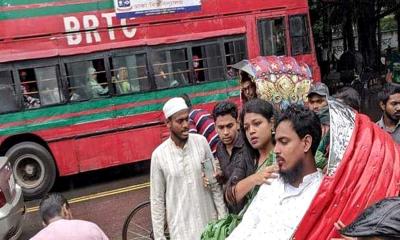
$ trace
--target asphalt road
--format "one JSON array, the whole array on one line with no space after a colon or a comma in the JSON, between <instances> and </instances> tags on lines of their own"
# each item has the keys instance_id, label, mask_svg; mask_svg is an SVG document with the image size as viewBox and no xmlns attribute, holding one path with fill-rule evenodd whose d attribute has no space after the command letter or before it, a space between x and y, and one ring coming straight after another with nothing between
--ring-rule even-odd
<instances>
[{"instance_id":1,"label":"asphalt road","mask_svg":"<svg viewBox=\"0 0 400 240\"><path fill-rule=\"evenodd\" d=\"M122 239L122 227L125 220L132 209L139 204L149 199L149 162L146 162L109 169L76 175L76 176L60 178L56 183L52 191L60 192L69 200L74 218L94 222L100 226L110 239L117 240ZM37 200L26 202L27 210L24 223L22 236L19 238L22 240L28 239L38 232L43 227L37 209L39 201Z\"/></svg>"}]
</instances>

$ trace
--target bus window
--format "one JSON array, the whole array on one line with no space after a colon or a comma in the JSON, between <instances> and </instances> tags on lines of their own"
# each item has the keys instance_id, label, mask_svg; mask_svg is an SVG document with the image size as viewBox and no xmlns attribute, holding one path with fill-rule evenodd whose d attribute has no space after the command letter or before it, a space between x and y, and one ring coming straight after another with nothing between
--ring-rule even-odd
<instances>
[{"instance_id":1,"label":"bus window","mask_svg":"<svg viewBox=\"0 0 400 240\"><path fill-rule=\"evenodd\" d=\"M135 55L124 56L120 56L111 58L111 65L112 81L116 90L116 94L123 94L142 91L150 90L151 86L149 82L147 74L146 59L146 54L133 54Z\"/></svg>"},{"instance_id":2,"label":"bus window","mask_svg":"<svg viewBox=\"0 0 400 240\"><path fill-rule=\"evenodd\" d=\"M47 67L41 67L20 69L19 74L21 85L21 89L23 96L24 107L29 109L44 106L57 104L62 102L64 98L60 92L57 75L57 71L56 66L49 66Z\"/></svg>"},{"instance_id":3,"label":"bus window","mask_svg":"<svg viewBox=\"0 0 400 240\"><path fill-rule=\"evenodd\" d=\"M306 15L298 15L289 17L290 33L290 34L292 50L292 55L297 55L311 53L309 30L308 24L307 17Z\"/></svg>"},{"instance_id":4,"label":"bus window","mask_svg":"<svg viewBox=\"0 0 400 240\"><path fill-rule=\"evenodd\" d=\"M57 77L57 71L55 66L51 66L49 67L42 67L34 68L35 75L37 82L37 86L39 94L40 100L41 106L57 104L62 102L64 98L63 98L59 88Z\"/></svg>"},{"instance_id":5,"label":"bus window","mask_svg":"<svg viewBox=\"0 0 400 240\"><path fill-rule=\"evenodd\" d=\"M103 58L94 60L75 62L65 64L67 73L67 79L69 86L69 95L70 101L79 101L102 97L107 96L109 92L104 63Z\"/></svg>"},{"instance_id":6,"label":"bus window","mask_svg":"<svg viewBox=\"0 0 400 240\"><path fill-rule=\"evenodd\" d=\"M0 71L0 97L1 101L0 108L0 113L10 112L12 111L16 111L18 110L18 106L17 95L15 89L15 85L13 77L11 71Z\"/></svg>"},{"instance_id":7,"label":"bus window","mask_svg":"<svg viewBox=\"0 0 400 240\"><path fill-rule=\"evenodd\" d=\"M258 29L261 51L261 55L265 56L276 55L278 56L286 54L285 27L284 19L282 16L281 18L269 19L263 19L258 22Z\"/></svg>"},{"instance_id":8,"label":"bus window","mask_svg":"<svg viewBox=\"0 0 400 240\"><path fill-rule=\"evenodd\" d=\"M155 82L157 89L172 88L174 87L187 85L189 82L189 70L187 53L186 49L174 49L172 50L162 50L153 52L152 56L152 60L154 75Z\"/></svg>"},{"instance_id":9,"label":"bus window","mask_svg":"<svg viewBox=\"0 0 400 240\"><path fill-rule=\"evenodd\" d=\"M227 67L227 79L231 79L235 77L238 77L238 73L235 69L231 68L232 65L246 58L247 57L245 43L244 39L240 39L242 40L236 40L228 41L224 43L225 52Z\"/></svg>"},{"instance_id":10,"label":"bus window","mask_svg":"<svg viewBox=\"0 0 400 240\"><path fill-rule=\"evenodd\" d=\"M194 78L195 82L212 81L224 80L224 70L221 53L220 49L219 44L215 43L214 44L210 44L199 46L192 47L193 60L194 74Z\"/></svg>"}]
</instances>

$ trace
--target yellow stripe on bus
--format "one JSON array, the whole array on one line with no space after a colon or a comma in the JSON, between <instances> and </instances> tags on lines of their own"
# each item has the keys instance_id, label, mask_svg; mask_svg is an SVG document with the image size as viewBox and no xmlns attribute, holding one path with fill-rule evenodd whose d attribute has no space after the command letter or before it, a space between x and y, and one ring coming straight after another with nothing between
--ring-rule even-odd
<instances>
[{"instance_id":1,"label":"yellow stripe on bus","mask_svg":"<svg viewBox=\"0 0 400 240\"><path fill-rule=\"evenodd\" d=\"M108 196L114 195L131 191L139 190L150 186L150 182L146 182L146 183L139 184L121 188L93 194L88 195L70 199L67 201L71 204L73 203L77 203L91 200ZM26 213L30 213L35 212L39 210L39 206L34 206L36 207L27 208Z\"/></svg>"}]
</instances>

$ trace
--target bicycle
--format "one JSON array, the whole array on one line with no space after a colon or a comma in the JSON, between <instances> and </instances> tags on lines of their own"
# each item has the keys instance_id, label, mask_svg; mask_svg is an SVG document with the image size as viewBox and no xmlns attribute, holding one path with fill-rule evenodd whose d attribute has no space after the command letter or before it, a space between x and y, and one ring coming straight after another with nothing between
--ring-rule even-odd
<instances>
[{"instance_id":1,"label":"bicycle","mask_svg":"<svg viewBox=\"0 0 400 240\"><path fill-rule=\"evenodd\" d=\"M145 202L141 203L134 208L130 213L126 219L123 226L122 233L122 240L153 240L154 238L152 227L151 219L150 200ZM167 225L165 225L165 235L168 240L169 237Z\"/></svg>"}]
</instances>

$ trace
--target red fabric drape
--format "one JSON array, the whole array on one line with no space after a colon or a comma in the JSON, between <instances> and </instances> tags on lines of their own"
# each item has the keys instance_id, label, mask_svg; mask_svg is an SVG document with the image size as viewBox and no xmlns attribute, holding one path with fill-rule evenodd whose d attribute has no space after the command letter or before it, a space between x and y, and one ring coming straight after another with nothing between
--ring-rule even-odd
<instances>
[{"instance_id":1,"label":"red fabric drape","mask_svg":"<svg viewBox=\"0 0 400 240\"><path fill-rule=\"evenodd\" d=\"M314 240L329 239L340 236L334 227L334 223L339 219L346 225L350 223L367 207L386 197L399 195L400 183L400 151L398 147L387 133L383 132L375 123L371 122L367 116L357 113L355 121L355 128L348 147L336 172L333 176L325 176L317 193L317 194L295 232L294 239L299 240Z\"/></svg>"}]
</instances>

